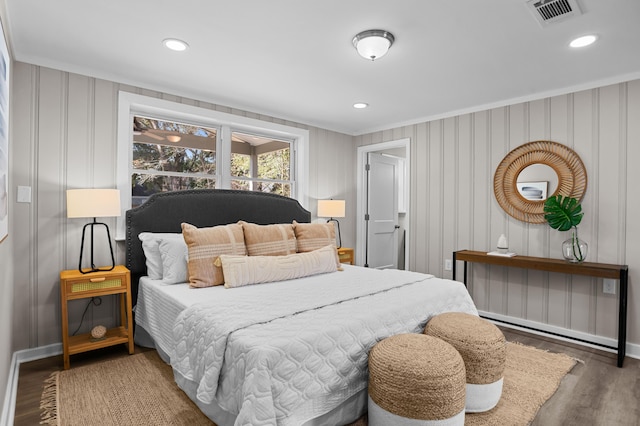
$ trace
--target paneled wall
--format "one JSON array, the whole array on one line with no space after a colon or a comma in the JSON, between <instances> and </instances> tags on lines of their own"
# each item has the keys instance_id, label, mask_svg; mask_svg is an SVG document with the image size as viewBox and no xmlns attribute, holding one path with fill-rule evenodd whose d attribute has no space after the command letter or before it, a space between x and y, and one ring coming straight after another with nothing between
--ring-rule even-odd
<instances>
[{"instance_id":1,"label":"paneled wall","mask_svg":"<svg viewBox=\"0 0 640 426\"><path fill-rule=\"evenodd\" d=\"M61 342L59 287L59 270L76 268L82 229L85 221L65 218L65 189L87 187L114 188L116 184L116 167L117 149L116 136L118 93L121 90L295 127L308 128L310 135L309 159L309 210L315 215L317 198L343 198L347 200L347 209L355 205L355 153L350 136L220 106L28 64L17 62L14 69L12 122L13 134L11 150L12 160L12 189L19 185L32 187L33 199L31 203L12 204L12 229L14 266L13 295L14 306L13 325L13 350ZM115 303L109 298L101 306L89 309L81 333L96 324L109 324L116 311ZM70 307L70 331L78 326L87 301L74 301ZM354 219L344 218L342 239L347 246L355 243ZM119 242L116 246L116 262L124 262L124 246ZM109 226L114 228L115 220L107 219Z\"/></svg>"},{"instance_id":2,"label":"paneled wall","mask_svg":"<svg viewBox=\"0 0 640 426\"><path fill-rule=\"evenodd\" d=\"M630 276L628 341L640 345L640 291L633 285L640 282L640 226L636 218L640 209L640 194L635 180L640 159L640 80L413 125L354 137L357 147L409 137L411 141L411 231L410 264L412 269L451 278L451 272L443 270L445 259L451 259L452 251L460 249L492 250L502 232L508 237L510 249L524 255L561 258L561 243L569 235L552 229L547 224L531 225L513 219L500 208L493 194L493 175L498 164L509 151L524 143L535 140L553 140L572 147L584 161L588 175L588 186L583 202L584 218L579 227L580 236L589 243L588 261L630 265ZM602 293L602 280L498 267L473 265L470 290L479 310L605 337L617 338L617 296Z\"/></svg>"},{"instance_id":3,"label":"paneled wall","mask_svg":"<svg viewBox=\"0 0 640 426\"><path fill-rule=\"evenodd\" d=\"M634 178L634 167L640 160L640 80L354 137L184 98L18 62L14 65L11 160L12 213L11 238L13 309L13 350L61 342L58 271L76 267L82 221L65 219L65 189L76 187L115 187L116 130L118 91L122 90L307 129L310 133L309 188L311 201L308 207L315 215L317 198L344 198L347 202L347 217L340 221L344 246L355 246L355 182L356 146L405 138L411 138L411 231L410 264L412 269L450 278L451 273L442 268L455 249L491 250L502 232L507 235L511 249L526 255L560 257L560 244L567 236L544 225L527 225L511 218L499 208L492 191L493 174L499 162L512 149L530 140L549 139L571 146L583 159L590 179L583 203L585 214L579 233L590 245L589 261L630 264L629 321L629 341L640 345L640 292L633 288L639 277L636 259L640 258L640 224L633 220L640 208ZM616 337L617 296L602 294L602 280L474 265L470 289L480 310L612 338ZM109 301L89 311L84 326L109 321L117 308ZM14 190L19 185L32 186L33 203L16 204ZM85 304L78 303L71 307L72 329L77 326ZM117 243L117 262L124 259L123 246ZM2 288L3 299L12 293Z\"/></svg>"},{"instance_id":4,"label":"paneled wall","mask_svg":"<svg viewBox=\"0 0 640 426\"><path fill-rule=\"evenodd\" d=\"M560 243L569 236L545 225L531 225L513 219L500 208L493 194L493 173L504 156L518 145L535 140L553 140L572 147L586 164L589 182L583 204L585 215L579 228L581 237L589 243L588 261L626 264L630 267L629 318L628 341L640 344L640 292L633 288L640 275L637 261L640 257L640 228L633 220L640 207L640 197L631 176L640 159L640 80L615 85L363 135L355 138L357 146L411 137L411 244L409 261L412 269L450 278L452 273L444 270L444 259L451 259L452 252L459 249L492 250L502 232L508 237L510 249L524 255L561 258ZM489 266L473 265L470 290L480 310L600 336L616 338L617 296L602 294L602 280Z\"/></svg>"},{"instance_id":5,"label":"paneled wall","mask_svg":"<svg viewBox=\"0 0 640 426\"><path fill-rule=\"evenodd\" d=\"M11 325L13 308L12 309L13 283L13 252L11 248L12 240L11 233L0 245L0 401L4 401L5 397L5 384L8 383L12 353L12 343L11 339L12 333ZM0 22L6 38L7 22L5 0L0 0ZM8 64L10 79L13 75L13 60ZM0 423L4 419L0 410ZM9 51L10 57L13 57L13 53ZM11 196L11 188L9 188L9 196ZM9 163L9 170L13 167ZM9 154L11 157L11 150Z\"/></svg>"}]
</instances>

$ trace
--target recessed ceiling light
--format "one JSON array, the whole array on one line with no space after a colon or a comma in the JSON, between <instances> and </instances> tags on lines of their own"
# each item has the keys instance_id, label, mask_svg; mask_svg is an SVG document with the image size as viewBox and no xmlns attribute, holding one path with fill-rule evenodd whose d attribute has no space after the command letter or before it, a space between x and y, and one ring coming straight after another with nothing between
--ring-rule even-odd
<instances>
[{"instance_id":1,"label":"recessed ceiling light","mask_svg":"<svg viewBox=\"0 0 640 426\"><path fill-rule=\"evenodd\" d=\"M354 103L353 106L354 108L359 109L367 108L369 105L367 103L361 102L356 102L358 103Z\"/></svg>"},{"instance_id":2,"label":"recessed ceiling light","mask_svg":"<svg viewBox=\"0 0 640 426\"><path fill-rule=\"evenodd\" d=\"M587 35L585 36L579 37L570 42L570 47L577 48L584 47L590 45L596 41L598 36L594 35Z\"/></svg>"},{"instance_id":3,"label":"recessed ceiling light","mask_svg":"<svg viewBox=\"0 0 640 426\"><path fill-rule=\"evenodd\" d=\"M183 51L187 49L189 47L187 43L181 40L168 38L170 39L168 39L163 40L163 42L164 46L171 50L178 51Z\"/></svg>"}]
</instances>

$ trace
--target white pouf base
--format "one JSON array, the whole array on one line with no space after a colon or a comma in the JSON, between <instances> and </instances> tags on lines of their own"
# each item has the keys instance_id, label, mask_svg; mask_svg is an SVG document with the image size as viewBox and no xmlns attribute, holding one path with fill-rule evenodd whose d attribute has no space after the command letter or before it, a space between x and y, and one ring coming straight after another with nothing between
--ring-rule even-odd
<instances>
[{"instance_id":1,"label":"white pouf base","mask_svg":"<svg viewBox=\"0 0 640 426\"><path fill-rule=\"evenodd\" d=\"M465 411L468 413L475 413L488 411L495 407L499 401L501 397L503 385L503 377L496 382L488 384L466 384L466 388Z\"/></svg>"},{"instance_id":2,"label":"white pouf base","mask_svg":"<svg viewBox=\"0 0 640 426\"><path fill-rule=\"evenodd\" d=\"M371 426L464 426L465 414L464 410L453 417L447 419L435 420L425 420L405 418L389 412L378 405L368 396L368 425Z\"/></svg>"}]
</instances>

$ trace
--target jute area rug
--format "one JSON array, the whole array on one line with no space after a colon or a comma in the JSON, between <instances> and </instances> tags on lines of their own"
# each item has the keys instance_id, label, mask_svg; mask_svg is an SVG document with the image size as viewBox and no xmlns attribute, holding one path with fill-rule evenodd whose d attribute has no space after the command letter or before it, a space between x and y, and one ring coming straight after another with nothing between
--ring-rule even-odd
<instances>
[{"instance_id":1,"label":"jute area rug","mask_svg":"<svg viewBox=\"0 0 640 426\"><path fill-rule=\"evenodd\" d=\"M213 425L175 384L171 368L162 361L155 352L151 351L131 356L54 373L46 382L41 403L43 424L66 426L79 425L103 425L108 426L137 425ZM465 425L527 425L532 421L539 409L556 391L563 377L572 369L576 361L567 355L550 353L511 342L507 347L507 360L502 398L494 409L486 413L466 414ZM367 426L366 416L351 425Z\"/></svg>"}]
</instances>

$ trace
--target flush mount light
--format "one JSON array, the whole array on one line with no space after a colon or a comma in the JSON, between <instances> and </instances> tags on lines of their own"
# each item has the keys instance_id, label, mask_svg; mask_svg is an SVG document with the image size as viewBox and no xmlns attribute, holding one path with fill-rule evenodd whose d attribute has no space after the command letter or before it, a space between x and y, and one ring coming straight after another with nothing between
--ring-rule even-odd
<instances>
[{"instance_id":1,"label":"flush mount light","mask_svg":"<svg viewBox=\"0 0 640 426\"><path fill-rule=\"evenodd\" d=\"M575 48L585 47L590 45L596 41L598 36L594 35L587 35L585 36L579 37L570 42L570 47Z\"/></svg>"},{"instance_id":2,"label":"flush mount light","mask_svg":"<svg viewBox=\"0 0 640 426\"><path fill-rule=\"evenodd\" d=\"M168 38L168 39L163 40L163 45L169 49L175 51L183 51L187 49L189 47L187 43L181 40L177 39Z\"/></svg>"},{"instance_id":3,"label":"flush mount light","mask_svg":"<svg viewBox=\"0 0 640 426\"><path fill-rule=\"evenodd\" d=\"M167 138L167 140L173 143L176 143L180 141L181 140L181 136L175 135L169 135L165 137Z\"/></svg>"},{"instance_id":4,"label":"flush mount light","mask_svg":"<svg viewBox=\"0 0 640 426\"><path fill-rule=\"evenodd\" d=\"M392 34L384 30L367 30L358 34L353 38L352 43L362 57L369 60L373 61L380 58L386 54L396 38Z\"/></svg>"},{"instance_id":5,"label":"flush mount light","mask_svg":"<svg viewBox=\"0 0 640 426\"><path fill-rule=\"evenodd\" d=\"M353 106L354 108L359 109L367 108L369 105L367 103L361 102L356 102L358 103L354 103Z\"/></svg>"}]
</instances>

